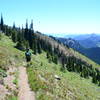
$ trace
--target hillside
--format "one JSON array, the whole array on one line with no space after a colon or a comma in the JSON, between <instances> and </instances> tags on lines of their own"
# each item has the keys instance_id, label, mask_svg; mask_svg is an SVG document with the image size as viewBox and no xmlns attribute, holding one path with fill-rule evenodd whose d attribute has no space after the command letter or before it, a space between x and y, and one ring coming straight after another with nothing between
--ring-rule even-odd
<instances>
[{"instance_id":1,"label":"hillside","mask_svg":"<svg viewBox=\"0 0 100 100\"><path fill-rule=\"evenodd\" d=\"M91 60L80 53L76 53L78 52L72 49L72 48L71 49L69 45L65 45L57 40L57 39L51 36L49 37L45 35L42 35L42 33L38 33L37 31L36 35L37 37L45 41L45 44L47 41L47 43L52 45L52 48L55 48L59 51L57 52L62 52L61 58L63 55L67 56L76 57L74 58L79 59L83 62L87 63L88 64L92 64L94 68L96 68L100 69L99 66L99 65L92 61ZM73 42L76 42L74 43L79 45L79 48L81 48L81 50L84 50L83 46L82 48L81 45L72 39L71 42L72 40L72 46L74 45ZM77 47L73 48L75 49Z\"/></svg>"},{"instance_id":2,"label":"hillside","mask_svg":"<svg viewBox=\"0 0 100 100\"><path fill-rule=\"evenodd\" d=\"M62 72L61 69L61 65L59 64L57 65L53 63L49 63L49 62L46 58L46 56L45 51L43 54L35 56L33 56L32 64L31 62L31 67L28 67L27 72L28 70L29 81L31 88L36 92L37 96L37 100L56 100L54 99L66 100L70 99L71 100L75 99L76 100L83 100L87 99L94 100L92 99L97 100L95 99L99 100L98 95L99 97L99 93L97 92L100 91L100 88L99 88L95 85L91 83L91 79L88 80L88 79L81 78L78 74L71 72L66 71ZM61 80L57 80L55 77L56 74ZM94 94L97 93L98 93L98 94Z\"/></svg>"},{"instance_id":3,"label":"hillside","mask_svg":"<svg viewBox=\"0 0 100 100\"><path fill-rule=\"evenodd\" d=\"M76 100L83 100L87 99L92 100L98 100L100 99L99 90L100 92L100 87L99 87L91 82L92 81L90 77L90 79L81 78L79 74L65 70L62 71L62 66L60 63L56 64L52 62L49 62L49 61L46 56L46 52L43 51L41 54L34 55L33 53L32 58L32 62L29 64L24 66L27 66L28 79L29 79L30 86L33 91L35 91L37 100L55 100L56 97L56 99L65 100L69 99L71 100L75 99ZM2 57L0 56L1 57L0 60L0 68L5 71L6 75L10 67L12 66L15 68L19 68L17 67L22 66L23 66L23 62L25 63L24 52L23 52L19 50L14 47L16 44L12 42L9 38L4 35L1 36L0 45L0 55L2 55ZM16 81L13 82L16 84L16 88L17 94L13 91L11 92L11 96L7 97L7 99L5 100L17 100L18 98L18 87L16 83ZM95 63L79 54L76 51L75 55L80 57L83 59L90 61L91 62L87 62L90 63L94 65L95 65ZM17 75L16 79L18 82L19 77ZM70 51L70 52L74 52L71 48ZM60 80L57 79L57 75L60 79ZM94 67L98 67L97 65ZM17 69L18 72L20 71ZM5 85L1 85L4 86L5 88ZM8 89L11 87L7 88ZM6 71L5 69L6 67ZM6 61L7 60L9 61Z\"/></svg>"},{"instance_id":4,"label":"hillside","mask_svg":"<svg viewBox=\"0 0 100 100\"><path fill-rule=\"evenodd\" d=\"M71 38L55 38L58 40L63 43L63 44L67 46L67 44L70 48L74 48L73 49L82 53L85 49L85 48L81 46L79 42Z\"/></svg>"},{"instance_id":5,"label":"hillside","mask_svg":"<svg viewBox=\"0 0 100 100\"><path fill-rule=\"evenodd\" d=\"M22 64L23 60L23 52L20 51L13 47L16 45L13 43L11 39L3 34L0 34L0 100L18 100L17 96L18 94L18 66L20 66Z\"/></svg>"},{"instance_id":6,"label":"hillside","mask_svg":"<svg viewBox=\"0 0 100 100\"><path fill-rule=\"evenodd\" d=\"M84 44L85 46L84 48L78 41L79 40L75 40L70 38L55 38L65 45L70 47L71 48L72 48L77 51L81 53L92 60L99 64L100 64L100 55L99 57L100 53L99 50L100 52L100 47L96 47L96 44L95 47L89 48L85 48L85 47L89 47ZM83 40L87 43L86 41L88 40ZM88 43L89 46L91 43ZM97 38L96 37L96 39L97 39ZM93 40L93 39L92 38L92 40ZM97 43L97 42L96 41L96 43ZM92 44L92 46L93 46L93 45Z\"/></svg>"}]
</instances>

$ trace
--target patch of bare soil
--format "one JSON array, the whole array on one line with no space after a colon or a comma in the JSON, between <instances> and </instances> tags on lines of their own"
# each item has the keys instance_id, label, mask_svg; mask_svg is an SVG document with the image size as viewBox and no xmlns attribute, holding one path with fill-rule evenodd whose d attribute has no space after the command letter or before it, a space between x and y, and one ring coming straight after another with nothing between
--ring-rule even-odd
<instances>
[{"instance_id":1,"label":"patch of bare soil","mask_svg":"<svg viewBox=\"0 0 100 100\"><path fill-rule=\"evenodd\" d=\"M35 100L35 93L31 91L31 90L28 83L28 77L26 72L26 68L24 67L19 67L19 84L18 82L19 90L19 95L18 93L19 100Z\"/></svg>"},{"instance_id":2,"label":"patch of bare soil","mask_svg":"<svg viewBox=\"0 0 100 100\"><path fill-rule=\"evenodd\" d=\"M18 90L16 86L13 82L15 78L15 74L17 70L17 68L10 66L8 71L7 72L7 77L3 78L3 84L0 84L0 100L5 100L6 97L10 95L13 95L13 93L15 90L17 94L17 90Z\"/></svg>"}]
</instances>

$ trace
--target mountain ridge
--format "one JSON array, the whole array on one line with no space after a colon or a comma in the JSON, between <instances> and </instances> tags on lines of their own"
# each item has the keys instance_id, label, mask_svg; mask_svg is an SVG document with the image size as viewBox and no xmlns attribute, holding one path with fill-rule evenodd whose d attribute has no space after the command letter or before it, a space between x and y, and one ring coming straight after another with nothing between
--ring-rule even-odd
<instances>
[{"instance_id":1,"label":"mountain ridge","mask_svg":"<svg viewBox=\"0 0 100 100\"><path fill-rule=\"evenodd\" d=\"M88 48L81 46L81 45L78 41L71 38L55 38L58 40L71 48L72 48L81 53L89 58L93 60L97 63L100 64L100 59L99 61L100 57L99 54L100 56L99 50L100 52L100 47L96 47Z\"/></svg>"},{"instance_id":2,"label":"mountain ridge","mask_svg":"<svg viewBox=\"0 0 100 100\"><path fill-rule=\"evenodd\" d=\"M35 91L36 95L36 99L39 100L43 99L46 100L52 100L56 98L59 98L64 100L69 99L73 100L73 99L77 100L78 99L85 99L89 98L90 100L95 99L99 100L100 97L98 91L99 91L99 87L91 82L93 80L89 79L86 79L82 77L80 77L80 75L76 73L65 70L62 71L62 65L60 64L56 64L52 62L49 62L49 59L47 59L47 55L46 52L42 52L41 54L33 54L32 57L32 62L30 64L26 65L25 65L27 69L28 76L30 87L31 89ZM10 40L9 42L9 38L11 37L2 36L4 37L1 36L2 40L0 40L0 46L2 49L0 49L0 52L6 52L4 51L7 50L9 50L4 54L10 54L9 52L13 51L12 54L16 59L19 62L20 61L20 66L24 65L22 63L24 60L24 52L19 50L13 47L17 45ZM58 80L53 77L56 75L62 79L58 81ZM73 49L71 52L75 53L74 52ZM44 36L42 37L45 37L44 39L47 37ZM17 55L17 59L16 57L16 53ZM11 56L11 55L9 56L10 58ZM19 63L18 63L18 67L19 65ZM37 34L40 35L42 34ZM52 40L51 38L50 41ZM0 61L2 60L1 58ZM12 100L14 99L9 99ZM15 64L17 64L16 62ZM79 54L78 55L79 57ZM86 95L88 96L85 96Z\"/></svg>"}]
</instances>

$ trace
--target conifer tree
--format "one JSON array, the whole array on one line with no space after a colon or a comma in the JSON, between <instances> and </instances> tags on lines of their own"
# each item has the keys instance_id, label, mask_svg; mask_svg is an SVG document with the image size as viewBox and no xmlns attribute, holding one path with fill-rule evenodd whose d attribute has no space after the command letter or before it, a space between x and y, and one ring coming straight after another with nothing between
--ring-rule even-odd
<instances>
[{"instance_id":1,"label":"conifer tree","mask_svg":"<svg viewBox=\"0 0 100 100\"><path fill-rule=\"evenodd\" d=\"M32 32L33 33L34 33L33 24L33 20L31 20L30 29Z\"/></svg>"},{"instance_id":2,"label":"conifer tree","mask_svg":"<svg viewBox=\"0 0 100 100\"><path fill-rule=\"evenodd\" d=\"M48 51L46 57L47 55L47 59L48 59L50 55Z\"/></svg>"},{"instance_id":3,"label":"conifer tree","mask_svg":"<svg viewBox=\"0 0 100 100\"><path fill-rule=\"evenodd\" d=\"M26 49L29 48L29 43L26 39L25 43Z\"/></svg>"},{"instance_id":4,"label":"conifer tree","mask_svg":"<svg viewBox=\"0 0 100 100\"><path fill-rule=\"evenodd\" d=\"M22 41L22 39L20 27L19 26L19 30L17 32L17 41Z\"/></svg>"},{"instance_id":5,"label":"conifer tree","mask_svg":"<svg viewBox=\"0 0 100 100\"><path fill-rule=\"evenodd\" d=\"M12 34L11 35L13 42L17 42L17 32L14 30L12 30Z\"/></svg>"},{"instance_id":6,"label":"conifer tree","mask_svg":"<svg viewBox=\"0 0 100 100\"><path fill-rule=\"evenodd\" d=\"M13 23L13 29L15 29L16 28L15 23L14 21Z\"/></svg>"},{"instance_id":7,"label":"conifer tree","mask_svg":"<svg viewBox=\"0 0 100 100\"><path fill-rule=\"evenodd\" d=\"M0 26L2 31L4 32L4 23L2 13L1 15L1 19Z\"/></svg>"},{"instance_id":8,"label":"conifer tree","mask_svg":"<svg viewBox=\"0 0 100 100\"><path fill-rule=\"evenodd\" d=\"M24 29L22 24L21 35L22 33L22 41L25 41L24 34Z\"/></svg>"},{"instance_id":9,"label":"conifer tree","mask_svg":"<svg viewBox=\"0 0 100 100\"><path fill-rule=\"evenodd\" d=\"M92 82L96 84L97 83L96 74L95 70L94 69L92 80Z\"/></svg>"},{"instance_id":10,"label":"conifer tree","mask_svg":"<svg viewBox=\"0 0 100 100\"><path fill-rule=\"evenodd\" d=\"M41 50L41 46L38 39L37 46L37 50L39 54L43 52Z\"/></svg>"},{"instance_id":11,"label":"conifer tree","mask_svg":"<svg viewBox=\"0 0 100 100\"><path fill-rule=\"evenodd\" d=\"M28 37L28 39L30 47L32 50L33 38L34 31L33 28L33 20L31 20L30 28L28 34L29 39Z\"/></svg>"},{"instance_id":12,"label":"conifer tree","mask_svg":"<svg viewBox=\"0 0 100 100\"><path fill-rule=\"evenodd\" d=\"M24 51L25 50L25 46L24 41L20 41L20 39L17 43L16 48L18 48L20 50Z\"/></svg>"},{"instance_id":13,"label":"conifer tree","mask_svg":"<svg viewBox=\"0 0 100 100\"><path fill-rule=\"evenodd\" d=\"M65 67L65 56L63 56L61 60L62 66L64 69Z\"/></svg>"},{"instance_id":14,"label":"conifer tree","mask_svg":"<svg viewBox=\"0 0 100 100\"><path fill-rule=\"evenodd\" d=\"M28 29L28 20L26 20L26 25L24 34L24 38L27 40L29 40Z\"/></svg>"},{"instance_id":15,"label":"conifer tree","mask_svg":"<svg viewBox=\"0 0 100 100\"><path fill-rule=\"evenodd\" d=\"M32 49L34 54L36 55L37 53L37 44L36 46L37 42L36 39L33 39Z\"/></svg>"},{"instance_id":16,"label":"conifer tree","mask_svg":"<svg viewBox=\"0 0 100 100\"><path fill-rule=\"evenodd\" d=\"M58 64L58 59L57 54L55 57L54 55L53 62L56 64Z\"/></svg>"}]
</instances>

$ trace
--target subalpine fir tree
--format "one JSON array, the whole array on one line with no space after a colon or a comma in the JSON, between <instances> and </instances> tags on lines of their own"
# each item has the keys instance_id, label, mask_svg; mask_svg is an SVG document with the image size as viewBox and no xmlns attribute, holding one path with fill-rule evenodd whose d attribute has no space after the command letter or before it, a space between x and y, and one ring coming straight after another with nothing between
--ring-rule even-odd
<instances>
[{"instance_id":1,"label":"subalpine fir tree","mask_svg":"<svg viewBox=\"0 0 100 100\"><path fill-rule=\"evenodd\" d=\"M50 54L48 61L49 59L49 63L53 62L52 61L52 56Z\"/></svg>"},{"instance_id":2,"label":"subalpine fir tree","mask_svg":"<svg viewBox=\"0 0 100 100\"><path fill-rule=\"evenodd\" d=\"M28 34L29 39L28 39L30 47L32 50L33 38L34 31L33 28L33 21L32 19L30 26L30 28Z\"/></svg>"},{"instance_id":3,"label":"subalpine fir tree","mask_svg":"<svg viewBox=\"0 0 100 100\"><path fill-rule=\"evenodd\" d=\"M28 31L29 33L28 28L28 20L26 20L26 25L24 34L24 38L27 40L29 40L29 36Z\"/></svg>"},{"instance_id":4,"label":"subalpine fir tree","mask_svg":"<svg viewBox=\"0 0 100 100\"><path fill-rule=\"evenodd\" d=\"M21 41L19 40L16 45L16 49L17 48L20 50L24 51L26 47L25 46L24 41Z\"/></svg>"},{"instance_id":5,"label":"subalpine fir tree","mask_svg":"<svg viewBox=\"0 0 100 100\"><path fill-rule=\"evenodd\" d=\"M0 41L2 37L1 34L0 32L0 34Z\"/></svg>"},{"instance_id":6,"label":"subalpine fir tree","mask_svg":"<svg viewBox=\"0 0 100 100\"><path fill-rule=\"evenodd\" d=\"M38 39L37 46L37 50L39 54L42 53L41 46L39 42L39 41Z\"/></svg>"},{"instance_id":7,"label":"subalpine fir tree","mask_svg":"<svg viewBox=\"0 0 100 100\"><path fill-rule=\"evenodd\" d=\"M48 59L50 55L48 51L46 57L47 55L47 59Z\"/></svg>"},{"instance_id":8,"label":"subalpine fir tree","mask_svg":"<svg viewBox=\"0 0 100 100\"><path fill-rule=\"evenodd\" d=\"M99 82L100 80L100 72L96 67L95 69L97 74L96 73L96 78Z\"/></svg>"},{"instance_id":9,"label":"subalpine fir tree","mask_svg":"<svg viewBox=\"0 0 100 100\"><path fill-rule=\"evenodd\" d=\"M25 45L26 49L29 48L30 48L29 45L29 41L27 40L25 40Z\"/></svg>"},{"instance_id":10,"label":"subalpine fir tree","mask_svg":"<svg viewBox=\"0 0 100 100\"><path fill-rule=\"evenodd\" d=\"M4 23L2 13L1 15L1 20L0 25L1 31L5 32L4 31Z\"/></svg>"},{"instance_id":11,"label":"subalpine fir tree","mask_svg":"<svg viewBox=\"0 0 100 100\"><path fill-rule=\"evenodd\" d=\"M34 33L33 24L33 20L31 20L30 29L32 32L33 33Z\"/></svg>"},{"instance_id":12,"label":"subalpine fir tree","mask_svg":"<svg viewBox=\"0 0 100 100\"><path fill-rule=\"evenodd\" d=\"M54 55L53 62L56 64L58 64L58 59L57 54L55 57Z\"/></svg>"},{"instance_id":13,"label":"subalpine fir tree","mask_svg":"<svg viewBox=\"0 0 100 100\"><path fill-rule=\"evenodd\" d=\"M17 41L22 41L22 34L20 28L21 27L19 27L17 35Z\"/></svg>"},{"instance_id":14,"label":"subalpine fir tree","mask_svg":"<svg viewBox=\"0 0 100 100\"><path fill-rule=\"evenodd\" d=\"M65 65L66 59L64 55L61 60L62 66L64 69L65 67Z\"/></svg>"},{"instance_id":15,"label":"subalpine fir tree","mask_svg":"<svg viewBox=\"0 0 100 100\"><path fill-rule=\"evenodd\" d=\"M17 31L13 30L12 29L12 34L11 35L13 42L17 42Z\"/></svg>"},{"instance_id":16,"label":"subalpine fir tree","mask_svg":"<svg viewBox=\"0 0 100 100\"><path fill-rule=\"evenodd\" d=\"M22 41L25 41L24 34L25 31L22 24L21 34L22 36Z\"/></svg>"},{"instance_id":17,"label":"subalpine fir tree","mask_svg":"<svg viewBox=\"0 0 100 100\"><path fill-rule=\"evenodd\" d=\"M13 23L13 29L15 29L16 28L15 23L14 21Z\"/></svg>"},{"instance_id":18,"label":"subalpine fir tree","mask_svg":"<svg viewBox=\"0 0 100 100\"><path fill-rule=\"evenodd\" d=\"M96 72L93 73L92 82L96 84L97 82L96 76Z\"/></svg>"},{"instance_id":19,"label":"subalpine fir tree","mask_svg":"<svg viewBox=\"0 0 100 100\"><path fill-rule=\"evenodd\" d=\"M37 42L35 38L34 37L32 46L33 54L35 54L36 56L37 52L37 44L36 46Z\"/></svg>"}]
</instances>

